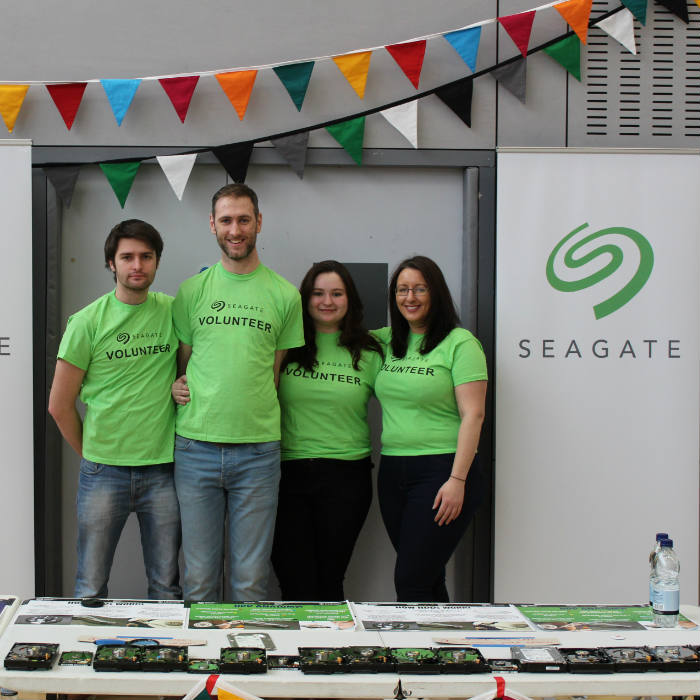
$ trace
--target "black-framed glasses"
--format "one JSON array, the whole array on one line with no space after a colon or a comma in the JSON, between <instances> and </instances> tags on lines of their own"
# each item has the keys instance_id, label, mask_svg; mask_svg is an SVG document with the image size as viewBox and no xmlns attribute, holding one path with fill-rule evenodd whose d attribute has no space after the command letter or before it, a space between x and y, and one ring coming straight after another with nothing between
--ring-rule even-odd
<instances>
[{"instance_id":1,"label":"black-framed glasses","mask_svg":"<svg viewBox=\"0 0 700 700\"><path fill-rule=\"evenodd\" d=\"M427 286L423 285L417 285L413 287L404 286L400 286L396 288L396 296L403 297L407 296L411 292L418 297L425 296L429 291Z\"/></svg>"}]
</instances>

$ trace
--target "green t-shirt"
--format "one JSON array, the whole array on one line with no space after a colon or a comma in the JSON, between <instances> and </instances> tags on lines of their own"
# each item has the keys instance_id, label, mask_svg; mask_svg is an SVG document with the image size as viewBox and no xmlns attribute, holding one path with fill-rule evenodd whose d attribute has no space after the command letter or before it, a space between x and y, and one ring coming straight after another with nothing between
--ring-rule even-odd
<instances>
[{"instance_id":1,"label":"green t-shirt","mask_svg":"<svg viewBox=\"0 0 700 700\"><path fill-rule=\"evenodd\" d=\"M192 346L192 353L186 370L191 402L177 407L176 432L184 437L211 442L246 443L280 440L280 411L274 379L274 357L277 350L300 346L304 343L300 294L291 284L267 267L260 265L251 273L241 275L228 272L218 263L181 284L173 305L173 318L176 334L183 343Z\"/></svg>"},{"instance_id":2,"label":"green t-shirt","mask_svg":"<svg viewBox=\"0 0 700 700\"><path fill-rule=\"evenodd\" d=\"M173 297L160 293L149 293L145 302L138 305L121 303L111 291L71 316L59 348L58 357L85 371L80 397L87 407L83 428L83 455L88 460L109 465L138 466L171 462L173 458L174 428L174 404L171 397L171 385L175 377L177 341L173 330L171 312Z\"/></svg>"},{"instance_id":3,"label":"green t-shirt","mask_svg":"<svg viewBox=\"0 0 700 700\"><path fill-rule=\"evenodd\" d=\"M369 426L367 422L367 406L381 362L381 356L375 351L363 351L358 370L353 369L351 352L338 344L340 333L316 333L317 353L317 364L311 373L290 362L280 374L279 395L282 414L282 459L330 458L348 460L360 460L371 453Z\"/></svg>"},{"instance_id":4,"label":"green t-shirt","mask_svg":"<svg viewBox=\"0 0 700 700\"><path fill-rule=\"evenodd\" d=\"M383 425L382 436L382 455L416 455L452 453L456 451L460 419L454 388L460 384L487 379L485 356L478 340L466 329L455 327L435 349L425 355L418 353L423 336L411 333L405 358L398 359L391 353L391 328L383 328L375 332L385 347L386 359L376 379L375 392L382 406Z\"/></svg>"}]
</instances>

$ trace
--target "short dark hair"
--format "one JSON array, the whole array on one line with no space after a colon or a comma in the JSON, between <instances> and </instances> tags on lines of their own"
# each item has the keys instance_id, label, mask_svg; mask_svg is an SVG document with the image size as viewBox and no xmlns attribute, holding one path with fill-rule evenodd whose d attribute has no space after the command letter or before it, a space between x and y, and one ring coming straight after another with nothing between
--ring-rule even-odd
<instances>
[{"instance_id":1,"label":"short dark hair","mask_svg":"<svg viewBox=\"0 0 700 700\"><path fill-rule=\"evenodd\" d=\"M317 277L325 273L337 273L344 285L348 303L347 312L340 324L339 344L350 352L354 369L358 371L362 350L379 352L383 359L384 354L379 343L366 329L363 322L363 304L352 277L346 267L340 262L333 260L327 260L313 264L304 277L300 286L305 344L301 347L291 349L286 354L283 367L292 361L311 372L316 362L317 349L315 337L315 325L307 309Z\"/></svg>"},{"instance_id":2,"label":"short dark hair","mask_svg":"<svg viewBox=\"0 0 700 700\"><path fill-rule=\"evenodd\" d=\"M248 198L251 202L253 206L255 216L257 219L259 212L258 197L254 190L244 183L231 183L220 188L212 197L211 210L212 217L215 217L215 207L218 200L225 197L240 198Z\"/></svg>"},{"instance_id":3,"label":"short dark hair","mask_svg":"<svg viewBox=\"0 0 700 700\"><path fill-rule=\"evenodd\" d=\"M417 270L424 278L430 294L430 307L426 320L427 330L420 345L420 354L426 354L435 348L460 322L452 297L442 272L437 264L426 256L417 255L401 261L395 270L391 278L389 289L389 306L392 335L391 345L393 355L400 358L405 357L408 343L409 324L399 311L396 299L397 278L404 269L409 268Z\"/></svg>"},{"instance_id":4,"label":"short dark hair","mask_svg":"<svg viewBox=\"0 0 700 700\"><path fill-rule=\"evenodd\" d=\"M106 239L104 247L105 261L106 268L110 268L110 263L113 263L116 255L120 240L127 238L133 238L141 241L151 248L156 253L156 259L159 263L163 249L163 241L158 231L150 224L144 221L137 219L129 219L121 222L112 228Z\"/></svg>"}]
</instances>

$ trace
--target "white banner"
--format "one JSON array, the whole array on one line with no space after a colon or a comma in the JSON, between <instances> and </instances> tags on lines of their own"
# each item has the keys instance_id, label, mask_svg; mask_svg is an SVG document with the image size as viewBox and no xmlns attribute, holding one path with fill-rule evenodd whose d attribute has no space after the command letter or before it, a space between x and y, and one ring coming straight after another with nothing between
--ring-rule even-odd
<instances>
[{"instance_id":1,"label":"white banner","mask_svg":"<svg viewBox=\"0 0 700 700\"><path fill-rule=\"evenodd\" d=\"M512 152L498 154L496 417L495 601L641 603L648 598L649 555L657 531L670 532L681 561L681 602L698 603L698 467L699 411L698 330L700 316L699 255L700 200L695 193L700 176L698 155L638 153L630 154Z\"/></svg>"},{"instance_id":2,"label":"white banner","mask_svg":"<svg viewBox=\"0 0 700 700\"><path fill-rule=\"evenodd\" d=\"M0 238L0 376L3 398L0 408L0 435L2 442L2 458L0 462L0 569L0 586L4 592L26 597L34 594L34 497L33 437L32 298L31 147L28 141L0 140L0 205L2 234Z\"/></svg>"}]
</instances>

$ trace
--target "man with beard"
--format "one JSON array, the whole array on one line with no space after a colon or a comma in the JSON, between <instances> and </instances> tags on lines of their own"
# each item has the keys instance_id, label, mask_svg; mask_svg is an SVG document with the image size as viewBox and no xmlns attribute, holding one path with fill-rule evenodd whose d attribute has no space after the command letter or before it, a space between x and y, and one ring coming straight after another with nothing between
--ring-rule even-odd
<instances>
[{"instance_id":1,"label":"man with beard","mask_svg":"<svg viewBox=\"0 0 700 700\"><path fill-rule=\"evenodd\" d=\"M173 477L174 406L169 391L175 375L177 342L172 325L172 297L150 291L163 249L162 237L152 225L136 219L121 222L109 232L104 248L106 266L113 272L117 287L70 317L59 348L57 364L49 400L49 411L67 442L81 457L77 502L78 538L78 563L74 596L79 597L107 597L107 585L116 546L130 511L138 515L150 599L180 599L178 567L180 536L179 512ZM75 407L78 395L87 408L84 423Z\"/></svg>"},{"instance_id":2,"label":"man with beard","mask_svg":"<svg viewBox=\"0 0 700 700\"><path fill-rule=\"evenodd\" d=\"M178 355L178 379L172 390L178 404L175 447L175 478L183 524L184 594L190 600L220 600L224 540L229 540L226 552L228 590L227 600L262 600L266 595L280 471L280 413L276 390L280 365L286 349L304 344L300 295L292 285L260 262L255 244L263 222L255 192L244 184L229 184L213 195L209 226L221 250L221 261L182 283L173 305L173 321L180 344Z\"/></svg>"}]
</instances>

